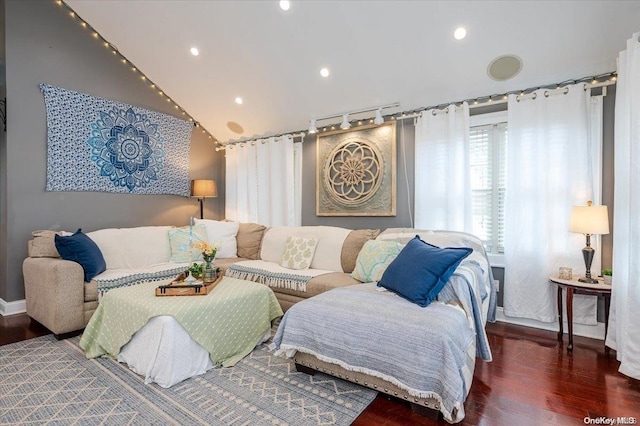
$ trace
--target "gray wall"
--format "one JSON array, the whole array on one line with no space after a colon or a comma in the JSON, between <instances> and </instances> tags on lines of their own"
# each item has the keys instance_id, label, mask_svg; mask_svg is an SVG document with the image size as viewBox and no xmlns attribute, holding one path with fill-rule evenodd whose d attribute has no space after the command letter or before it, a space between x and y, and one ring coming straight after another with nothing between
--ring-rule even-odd
<instances>
[{"instance_id":1,"label":"gray wall","mask_svg":"<svg viewBox=\"0 0 640 426\"><path fill-rule=\"evenodd\" d=\"M37 84L42 82L170 114L172 110L153 90L105 48L53 1L29 1L7 0L4 5L6 57L6 85L9 113L8 130L1 148L2 158L0 174L1 229L0 234L0 297L7 302L24 299L21 265L27 254L27 242L33 229L60 229L73 231L80 227L85 231L111 227L127 227L145 225L185 225L190 216L199 216L199 204L193 199L168 195L132 195L91 192L45 192L46 176L46 125L44 100ZM194 131L191 139L190 162L190 177L215 179L220 188L224 188L224 154L215 152L213 143L199 131ZM219 198L205 200L205 218L222 218L224 213L224 195L222 190Z\"/></svg>"}]
</instances>

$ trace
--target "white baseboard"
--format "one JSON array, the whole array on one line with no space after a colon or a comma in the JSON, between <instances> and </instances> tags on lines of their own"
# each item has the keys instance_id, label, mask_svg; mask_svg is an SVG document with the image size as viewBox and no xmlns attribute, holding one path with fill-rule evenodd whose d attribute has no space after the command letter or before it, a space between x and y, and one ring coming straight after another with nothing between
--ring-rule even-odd
<instances>
[{"instance_id":1,"label":"white baseboard","mask_svg":"<svg viewBox=\"0 0 640 426\"><path fill-rule=\"evenodd\" d=\"M546 323L535 320L523 318L508 317L504 315L503 307L497 307L496 320L502 322L530 327L557 332L558 332L558 322ZM605 332L604 322L593 326L581 324L573 323L573 332L574 336L580 336L602 340L604 340ZM563 329L566 335L568 332L568 325L565 317Z\"/></svg>"},{"instance_id":2,"label":"white baseboard","mask_svg":"<svg viewBox=\"0 0 640 426\"><path fill-rule=\"evenodd\" d=\"M26 300L20 300L11 302L7 302L0 298L0 315L5 316L26 312Z\"/></svg>"}]
</instances>

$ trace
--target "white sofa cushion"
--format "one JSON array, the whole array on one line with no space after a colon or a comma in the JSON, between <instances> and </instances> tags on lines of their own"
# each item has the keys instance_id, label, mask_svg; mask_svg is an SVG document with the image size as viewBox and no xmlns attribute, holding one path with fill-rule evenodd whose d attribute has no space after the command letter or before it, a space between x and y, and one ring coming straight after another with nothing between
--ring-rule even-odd
<instances>
[{"instance_id":1,"label":"white sofa cushion","mask_svg":"<svg viewBox=\"0 0 640 426\"><path fill-rule=\"evenodd\" d=\"M201 219L195 219L195 224L203 224L207 231L208 242L218 248L216 255L216 258L237 258L237 239L236 239L239 227L239 222L231 222Z\"/></svg>"},{"instance_id":2,"label":"white sofa cushion","mask_svg":"<svg viewBox=\"0 0 640 426\"><path fill-rule=\"evenodd\" d=\"M298 227L277 227L269 228L265 233L262 244L261 253L261 259L279 264L282 262L288 236L317 239L318 243L310 267L311 269L329 270L339 272L343 272L341 260L342 248L343 244L351 230L339 227L321 226L302 226Z\"/></svg>"},{"instance_id":3,"label":"white sofa cushion","mask_svg":"<svg viewBox=\"0 0 640 426\"><path fill-rule=\"evenodd\" d=\"M133 269L144 268L154 265L169 262L171 255L171 249L169 241L168 232L172 227L168 226L149 226L145 227L104 229L87 233L90 238L98 245L106 262L107 269Z\"/></svg>"}]
</instances>

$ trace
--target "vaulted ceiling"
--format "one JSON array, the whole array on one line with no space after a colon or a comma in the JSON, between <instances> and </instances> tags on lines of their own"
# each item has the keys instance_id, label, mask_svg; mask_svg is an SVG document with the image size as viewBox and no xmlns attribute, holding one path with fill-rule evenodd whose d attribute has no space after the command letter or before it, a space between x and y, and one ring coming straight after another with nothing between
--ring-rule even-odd
<instances>
[{"instance_id":1,"label":"vaulted ceiling","mask_svg":"<svg viewBox=\"0 0 640 426\"><path fill-rule=\"evenodd\" d=\"M640 31L640 1L314 1L292 0L289 11L281 9L278 1L200 1L186 0L108 1L64 0L67 4L218 139L224 141L245 137L303 130L308 127L309 119L398 102L402 105L388 113L521 89L614 71L618 53L634 32ZM496 82L487 75L487 67L494 58L506 54L516 55L522 59L523 68L514 78ZM452 34L460 25L467 29L467 37L457 41ZM328 77L322 77L319 70L325 66L331 71ZM191 47L198 47L200 54L194 57L190 52ZM243 128L241 133L234 132L231 122ZM242 96L241 106L233 100Z\"/></svg>"}]
</instances>

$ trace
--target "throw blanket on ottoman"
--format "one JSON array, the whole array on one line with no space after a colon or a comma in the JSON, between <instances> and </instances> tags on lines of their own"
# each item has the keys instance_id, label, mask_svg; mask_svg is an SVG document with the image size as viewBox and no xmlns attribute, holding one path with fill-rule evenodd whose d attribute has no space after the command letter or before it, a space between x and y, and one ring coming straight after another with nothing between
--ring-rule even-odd
<instances>
[{"instance_id":1,"label":"throw blanket on ottoman","mask_svg":"<svg viewBox=\"0 0 640 426\"><path fill-rule=\"evenodd\" d=\"M113 290L106 293L86 328L80 341L80 345L88 359L108 354L116 359L122 348L138 330L142 328L151 318L162 315L171 315L183 326L192 339L208 351L213 364L225 367L232 366L251 352L270 328L273 320L284 315L272 290L262 284L225 277L208 296L191 296L155 297L155 287L170 282L150 282Z\"/></svg>"}]
</instances>

